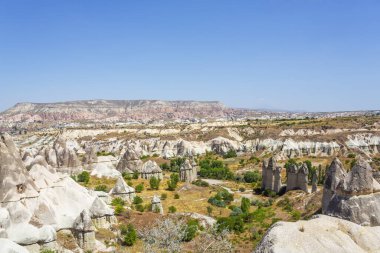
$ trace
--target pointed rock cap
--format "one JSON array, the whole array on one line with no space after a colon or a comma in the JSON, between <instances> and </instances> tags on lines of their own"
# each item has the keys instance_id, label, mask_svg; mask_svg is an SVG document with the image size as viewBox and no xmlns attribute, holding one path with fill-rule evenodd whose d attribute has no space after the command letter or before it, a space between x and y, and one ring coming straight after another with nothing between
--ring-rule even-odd
<instances>
[{"instance_id":1,"label":"pointed rock cap","mask_svg":"<svg viewBox=\"0 0 380 253\"><path fill-rule=\"evenodd\" d=\"M161 173L162 171L161 169L156 162L150 160L148 161L147 162L143 164L141 171L143 173L148 173L146 174L153 173Z\"/></svg>"},{"instance_id":2,"label":"pointed rock cap","mask_svg":"<svg viewBox=\"0 0 380 253\"><path fill-rule=\"evenodd\" d=\"M298 172L303 174L308 175L309 171L307 166L304 162L299 169L299 171Z\"/></svg>"},{"instance_id":3,"label":"pointed rock cap","mask_svg":"<svg viewBox=\"0 0 380 253\"><path fill-rule=\"evenodd\" d=\"M182 166L180 168L181 171L191 170L192 169L192 165L191 165L189 160L187 159L186 159Z\"/></svg>"},{"instance_id":4,"label":"pointed rock cap","mask_svg":"<svg viewBox=\"0 0 380 253\"><path fill-rule=\"evenodd\" d=\"M122 177L118 177L117 181L114 187L114 188L111 189L110 194L116 194L114 195L121 194L125 194L134 193L135 191L135 189L127 184Z\"/></svg>"},{"instance_id":5,"label":"pointed rock cap","mask_svg":"<svg viewBox=\"0 0 380 253\"><path fill-rule=\"evenodd\" d=\"M17 201L24 198L29 198L38 197L39 193L39 188L35 184L32 179L29 175L23 163L16 147L11 138L8 134L2 134L0 137L0 203L4 202Z\"/></svg>"},{"instance_id":6,"label":"pointed rock cap","mask_svg":"<svg viewBox=\"0 0 380 253\"><path fill-rule=\"evenodd\" d=\"M114 213L113 209L109 208L107 204L102 200L98 197L95 197L95 198L91 206L89 211L91 215L91 217L98 217L96 218L107 216L112 216Z\"/></svg>"},{"instance_id":7,"label":"pointed rock cap","mask_svg":"<svg viewBox=\"0 0 380 253\"><path fill-rule=\"evenodd\" d=\"M269 160L268 163L267 167L273 170L274 169L277 167L277 163L276 158L272 156Z\"/></svg>"},{"instance_id":8,"label":"pointed rock cap","mask_svg":"<svg viewBox=\"0 0 380 253\"><path fill-rule=\"evenodd\" d=\"M152 204L156 204L161 203L161 199L156 195L154 195L151 202Z\"/></svg>"},{"instance_id":9,"label":"pointed rock cap","mask_svg":"<svg viewBox=\"0 0 380 253\"><path fill-rule=\"evenodd\" d=\"M91 219L90 212L86 209L84 209L75 220L73 225L73 229L78 231L87 232L91 232L95 230Z\"/></svg>"},{"instance_id":10,"label":"pointed rock cap","mask_svg":"<svg viewBox=\"0 0 380 253\"><path fill-rule=\"evenodd\" d=\"M129 149L124 153L123 158L124 159L128 161L139 160L140 160L140 158L135 150L131 149Z\"/></svg>"},{"instance_id":11,"label":"pointed rock cap","mask_svg":"<svg viewBox=\"0 0 380 253\"><path fill-rule=\"evenodd\" d=\"M334 159L329 167L326 172L326 176L324 184L324 188L327 189L335 191L336 188L341 180L345 178L346 174L346 172L341 162L338 158L334 158Z\"/></svg>"},{"instance_id":12,"label":"pointed rock cap","mask_svg":"<svg viewBox=\"0 0 380 253\"><path fill-rule=\"evenodd\" d=\"M299 168L298 168L297 164L290 164L288 168L287 169L287 173L298 173Z\"/></svg>"},{"instance_id":13,"label":"pointed rock cap","mask_svg":"<svg viewBox=\"0 0 380 253\"><path fill-rule=\"evenodd\" d=\"M352 169L347 175L338 185L337 190L340 194L349 195L364 195L368 194L373 193L373 185L374 179L372 175L372 169L368 162L367 162L360 156L357 161L354 165Z\"/></svg>"}]
</instances>

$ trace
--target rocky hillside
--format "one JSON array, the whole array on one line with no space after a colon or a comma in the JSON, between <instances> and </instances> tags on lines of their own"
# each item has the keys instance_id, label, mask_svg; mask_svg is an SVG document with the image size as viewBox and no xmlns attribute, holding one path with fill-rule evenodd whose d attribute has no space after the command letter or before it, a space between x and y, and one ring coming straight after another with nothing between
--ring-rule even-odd
<instances>
[{"instance_id":1,"label":"rocky hillside","mask_svg":"<svg viewBox=\"0 0 380 253\"><path fill-rule=\"evenodd\" d=\"M64 122L71 121L100 121L105 120L109 121L132 120L159 120L180 119L209 118L226 117L234 111L226 107L221 102L211 101L200 102L198 101L171 101L149 100L88 100L86 101L77 101L53 103L20 103L0 114L1 119L11 122L58 121Z\"/></svg>"}]
</instances>

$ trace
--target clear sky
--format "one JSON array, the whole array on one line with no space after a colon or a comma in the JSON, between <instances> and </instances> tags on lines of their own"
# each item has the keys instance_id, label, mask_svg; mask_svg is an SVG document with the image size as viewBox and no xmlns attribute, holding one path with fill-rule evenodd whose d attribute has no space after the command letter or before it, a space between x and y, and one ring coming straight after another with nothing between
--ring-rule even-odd
<instances>
[{"instance_id":1,"label":"clear sky","mask_svg":"<svg viewBox=\"0 0 380 253\"><path fill-rule=\"evenodd\" d=\"M101 0L0 0L0 110L4 110L18 102L48 102L99 98L110 99L215 100L219 100L230 106L237 107L319 111L380 109L380 0L160 0Z\"/></svg>"}]
</instances>

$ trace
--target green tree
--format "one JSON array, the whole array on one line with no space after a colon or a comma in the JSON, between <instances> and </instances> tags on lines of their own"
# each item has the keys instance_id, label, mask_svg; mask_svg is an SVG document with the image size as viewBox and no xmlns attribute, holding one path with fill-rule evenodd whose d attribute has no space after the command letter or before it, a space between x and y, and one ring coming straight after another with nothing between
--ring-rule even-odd
<instances>
[{"instance_id":1,"label":"green tree","mask_svg":"<svg viewBox=\"0 0 380 253\"><path fill-rule=\"evenodd\" d=\"M135 243L137 239L137 233L133 225L132 224L128 224L128 226L125 226L121 228L121 235L122 235L124 240L123 241L125 245L129 246L133 246Z\"/></svg>"},{"instance_id":2,"label":"green tree","mask_svg":"<svg viewBox=\"0 0 380 253\"><path fill-rule=\"evenodd\" d=\"M174 173L170 175L170 181L167 182L168 186L168 190L170 191L174 191L176 188L179 181L179 177L178 173Z\"/></svg>"},{"instance_id":3,"label":"green tree","mask_svg":"<svg viewBox=\"0 0 380 253\"><path fill-rule=\"evenodd\" d=\"M259 181L261 176L259 172L257 171L249 171L244 174L244 181L247 183L252 183L257 182Z\"/></svg>"},{"instance_id":4,"label":"green tree","mask_svg":"<svg viewBox=\"0 0 380 253\"><path fill-rule=\"evenodd\" d=\"M243 213L248 213L251 205L250 200L247 198L243 197L241 203L241 209Z\"/></svg>"},{"instance_id":5,"label":"green tree","mask_svg":"<svg viewBox=\"0 0 380 253\"><path fill-rule=\"evenodd\" d=\"M133 200L133 204L137 205L143 203L143 199L141 197L137 196L135 196Z\"/></svg>"},{"instance_id":6,"label":"green tree","mask_svg":"<svg viewBox=\"0 0 380 253\"><path fill-rule=\"evenodd\" d=\"M142 184L138 184L135 189L136 193L141 193L144 189L144 185Z\"/></svg>"},{"instance_id":7,"label":"green tree","mask_svg":"<svg viewBox=\"0 0 380 253\"><path fill-rule=\"evenodd\" d=\"M192 241L195 237L199 227L199 223L198 220L196 220L192 219L188 221L187 224L185 231L185 235L183 241L189 242Z\"/></svg>"},{"instance_id":8,"label":"green tree","mask_svg":"<svg viewBox=\"0 0 380 253\"><path fill-rule=\"evenodd\" d=\"M78 182L82 182L86 184L88 183L90 179L90 175L89 172L85 171L83 171L83 172L79 174L77 178Z\"/></svg>"},{"instance_id":9,"label":"green tree","mask_svg":"<svg viewBox=\"0 0 380 253\"><path fill-rule=\"evenodd\" d=\"M150 184L150 188L153 190L157 190L159 189L160 179L159 179L156 177L151 177L149 182Z\"/></svg>"},{"instance_id":10,"label":"green tree","mask_svg":"<svg viewBox=\"0 0 380 253\"><path fill-rule=\"evenodd\" d=\"M111 203L112 206L116 206L119 205L123 206L125 205L125 201L119 197L115 198L114 198Z\"/></svg>"}]
</instances>

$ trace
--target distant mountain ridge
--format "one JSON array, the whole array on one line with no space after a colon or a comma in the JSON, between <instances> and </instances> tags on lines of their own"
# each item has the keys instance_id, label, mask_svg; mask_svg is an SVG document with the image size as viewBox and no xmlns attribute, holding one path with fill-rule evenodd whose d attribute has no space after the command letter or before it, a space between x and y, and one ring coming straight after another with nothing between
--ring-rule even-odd
<instances>
[{"instance_id":1,"label":"distant mountain ridge","mask_svg":"<svg viewBox=\"0 0 380 253\"><path fill-rule=\"evenodd\" d=\"M19 103L4 112L0 113L0 119L10 122L59 121L97 121L106 120L110 121L131 120L161 120L180 119L203 118L211 118L226 117L235 110L227 107L223 103L216 101L174 101L152 100L82 100L80 101L75 101L48 103Z\"/></svg>"}]
</instances>

